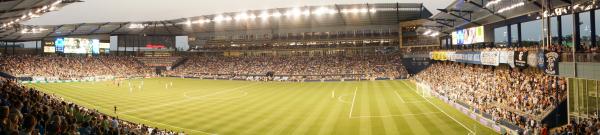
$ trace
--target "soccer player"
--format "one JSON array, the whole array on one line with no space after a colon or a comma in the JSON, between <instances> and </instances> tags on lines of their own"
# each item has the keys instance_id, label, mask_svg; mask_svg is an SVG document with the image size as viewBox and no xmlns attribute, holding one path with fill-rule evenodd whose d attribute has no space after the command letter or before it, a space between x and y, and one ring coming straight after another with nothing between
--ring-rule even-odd
<instances>
[{"instance_id":1,"label":"soccer player","mask_svg":"<svg viewBox=\"0 0 600 135\"><path fill-rule=\"evenodd\" d=\"M117 106L115 104L114 109L114 113L117 114Z\"/></svg>"}]
</instances>

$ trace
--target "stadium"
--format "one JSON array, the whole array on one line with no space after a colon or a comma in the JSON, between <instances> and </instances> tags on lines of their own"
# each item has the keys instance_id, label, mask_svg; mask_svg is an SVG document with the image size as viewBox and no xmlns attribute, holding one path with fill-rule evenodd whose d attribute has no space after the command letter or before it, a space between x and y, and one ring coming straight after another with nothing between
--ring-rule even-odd
<instances>
[{"instance_id":1,"label":"stadium","mask_svg":"<svg viewBox=\"0 0 600 135\"><path fill-rule=\"evenodd\" d=\"M494 134L529 135L594 135L600 133L600 99L600 31L600 0L456 0L382 1L378 0L314 1L267 0L263 1L181 1L139 0L135 1L101 0L0 0L0 135L103 135L107 134L148 135L333 135L487 135ZM193 6L202 12L185 13L184 8ZM96 13L109 18L92 17ZM168 18L154 19L162 15Z\"/></svg>"}]
</instances>

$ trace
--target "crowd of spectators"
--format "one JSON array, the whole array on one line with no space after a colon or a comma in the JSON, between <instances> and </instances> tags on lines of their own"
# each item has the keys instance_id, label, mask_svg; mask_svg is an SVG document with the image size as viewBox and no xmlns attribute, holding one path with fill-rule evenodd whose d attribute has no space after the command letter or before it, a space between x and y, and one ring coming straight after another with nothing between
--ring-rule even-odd
<instances>
[{"instance_id":1,"label":"crowd of spectators","mask_svg":"<svg viewBox=\"0 0 600 135\"><path fill-rule=\"evenodd\" d=\"M34 76L53 77L57 77L63 80L79 79L83 77L98 76L112 76L117 77L140 76L148 76L153 74L153 71L149 68L145 67L133 57L109 56L88 57L80 56L67 57L59 56L49 56L27 55L10 55L0 57L0 71L4 71L17 77L26 76L30 77Z\"/></svg>"},{"instance_id":2,"label":"crowd of spectators","mask_svg":"<svg viewBox=\"0 0 600 135\"><path fill-rule=\"evenodd\" d=\"M163 130L145 125L137 124L122 120L118 118L103 114L96 110L90 109L65 101L61 98L53 95L43 93L33 89L21 86L13 81L0 78L0 134L5 135L99 135L116 135L120 134L151 135L169 135L184 134L171 131Z\"/></svg>"},{"instance_id":3,"label":"crowd of spectators","mask_svg":"<svg viewBox=\"0 0 600 135\"><path fill-rule=\"evenodd\" d=\"M570 123L565 126L559 127L553 130L554 135L577 135L581 134L588 135L596 135L600 134L600 121L598 118L592 117L594 118L587 118L573 119Z\"/></svg>"},{"instance_id":4,"label":"crowd of spectators","mask_svg":"<svg viewBox=\"0 0 600 135\"><path fill-rule=\"evenodd\" d=\"M525 133L535 131L543 128L542 124L538 122L544 114L556 107L557 104L565 99L567 87L565 80L563 78L545 75L542 71L536 68L528 68L524 69L516 68L511 68L505 65L497 67L478 65L472 65L450 62L434 63L428 68L416 75L414 79L429 85L432 91L436 92L454 101L469 105L472 109L487 115L491 115L492 119L498 122L508 122L524 130Z\"/></svg>"},{"instance_id":5,"label":"crowd of spectators","mask_svg":"<svg viewBox=\"0 0 600 135\"><path fill-rule=\"evenodd\" d=\"M179 76L183 75L188 76L200 76L225 75L231 77L251 75L261 76L271 72L276 76L300 77L317 80L322 78L333 79L339 79L345 76L355 76L365 78L397 78L406 77L407 71L401 62L401 58L396 55L371 55L369 56L316 56L312 57L298 56L277 57L273 56L239 57L209 57L201 56L191 57L182 65L169 72L170 75Z\"/></svg>"}]
</instances>

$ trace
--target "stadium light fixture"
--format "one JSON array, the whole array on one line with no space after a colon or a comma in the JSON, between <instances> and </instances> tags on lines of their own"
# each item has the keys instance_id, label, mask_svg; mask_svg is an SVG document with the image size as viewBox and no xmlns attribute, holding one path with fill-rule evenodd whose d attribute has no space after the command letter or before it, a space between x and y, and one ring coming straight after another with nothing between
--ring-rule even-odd
<instances>
[{"instance_id":1,"label":"stadium light fixture","mask_svg":"<svg viewBox=\"0 0 600 135\"><path fill-rule=\"evenodd\" d=\"M369 9L365 8L364 8L360 9L361 14L362 13L366 13L369 12Z\"/></svg>"},{"instance_id":2,"label":"stadium light fixture","mask_svg":"<svg viewBox=\"0 0 600 135\"><path fill-rule=\"evenodd\" d=\"M369 12L374 13L376 13L377 12L376 8L371 8Z\"/></svg>"},{"instance_id":3,"label":"stadium light fixture","mask_svg":"<svg viewBox=\"0 0 600 135\"><path fill-rule=\"evenodd\" d=\"M281 17L282 15L282 14L278 12L275 12L270 16L275 17Z\"/></svg>"},{"instance_id":4,"label":"stadium light fixture","mask_svg":"<svg viewBox=\"0 0 600 135\"><path fill-rule=\"evenodd\" d=\"M506 11L511 10L518 7L524 6L525 4L524 2L520 2L518 3L517 3L507 7L499 9L498 12L498 13L502 13Z\"/></svg>"},{"instance_id":5,"label":"stadium light fixture","mask_svg":"<svg viewBox=\"0 0 600 135\"><path fill-rule=\"evenodd\" d=\"M143 28L148 25L142 24L131 24L127 27L131 29L136 29Z\"/></svg>"},{"instance_id":6,"label":"stadium light fixture","mask_svg":"<svg viewBox=\"0 0 600 135\"><path fill-rule=\"evenodd\" d=\"M241 13L237 15L233 18L236 20L245 20L249 18L248 14L246 13Z\"/></svg>"},{"instance_id":7,"label":"stadium light fixture","mask_svg":"<svg viewBox=\"0 0 600 135\"><path fill-rule=\"evenodd\" d=\"M320 15L324 14L330 10L331 9L329 9L325 7L321 7L317 9L312 13L316 15Z\"/></svg>"},{"instance_id":8,"label":"stadium light fixture","mask_svg":"<svg viewBox=\"0 0 600 135\"><path fill-rule=\"evenodd\" d=\"M430 30L428 30L424 32L423 35L428 35L433 31Z\"/></svg>"},{"instance_id":9,"label":"stadium light fixture","mask_svg":"<svg viewBox=\"0 0 600 135\"><path fill-rule=\"evenodd\" d=\"M430 36L435 37L439 35L441 33L437 32L432 33Z\"/></svg>"},{"instance_id":10,"label":"stadium light fixture","mask_svg":"<svg viewBox=\"0 0 600 135\"><path fill-rule=\"evenodd\" d=\"M303 13L301 9L297 8L292 8L294 9L291 9L285 12L284 15L287 16L299 16L303 14L301 13Z\"/></svg>"},{"instance_id":11,"label":"stadium light fixture","mask_svg":"<svg viewBox=\"0 0 600 135\"><path fill-rule=\"evenodd\" d=\"M265 19L269 17L270 16L268 12L269 11L264 11L257 17Z\"/></svg>"},{"instance_id":12,"label":"stadium light fixture","mask_svg":"<svg viewBox=\"0 0 600 135\"><path fill-rule=\"evenodd\" d=\"M486 8L497 4L502 0L491 0L493 1L489 1L485 6Z\"/></svg>"},{"instance_id":13,"label":"stadium light fixture","mask_svg":"<svg viewBox=\"0 0 600 135\"><path fill-rule=\"evenodd\" d=\"M225 18L223 15L217 15L217 16L213 18L213 21L218 22L220 22L226 19Z\"/></svg>"},{"instance_id":14,"label":"stadium light fixture","mask_svg":"<svg viewBox=\"0 0 600 135\"><path fill-rule=\"evenodd\" d=\"M230 21L234 19L233 18L229 16L225 16L224 20L226 21Z\"/></svg>"},{"instance_id":15,"label":"stadium light fixture","mask_svg":"<svg viewBox=\"0 0 600 135\"><path fill-rule=\"evenodd\" d=\"M309 16L311 13L312 12L308 9L307 9L301 13L305 16Z\"/></svg>"},{"instance_id":16,"label":"stadium light fixture","mask_svg":"<svg viewBox=\"0 0 600 135\"><path fill-rule=\"evenodd\" d=\"M257 16L253 14L250 14L248 18L250 19L254 19L258 17Z\"/></svg>"}]
</instances>

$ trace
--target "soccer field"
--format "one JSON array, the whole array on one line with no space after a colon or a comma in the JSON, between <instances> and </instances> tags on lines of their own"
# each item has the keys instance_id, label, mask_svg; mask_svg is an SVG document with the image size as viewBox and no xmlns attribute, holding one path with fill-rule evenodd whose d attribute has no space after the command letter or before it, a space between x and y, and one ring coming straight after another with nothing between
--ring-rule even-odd
<instances>
[{"instance_id":1,"label":"soccer field","mask_svg":"<svg viewBox=\"0 0 600 135\"><path fill-rule=\"evenodd\" d=\"M232 134L253 135L278 134L309 135L327 135L331 134L348 135L368 135L397 134L433 135L446 134L450 135L483 134L497 134L490 129L479 124L462 113L434 97L426 98L416 92L414 84L409 81L371 81L349 82L307 82L303 83L281 82L262 82L186 79L175 78L156 78L147 79L125 80L119 87L111 82L92 82L37 84L27 84L47 93L52 93L62 97L66 100L91 108L95 108L104 113L117 116L122 119L177 131L184 131L189 134L217 134L228 135ZM118 112L114 115L113 106L118 106ZM140 90L142 80L144 85Z\"/></svg>"}]
</instances>

